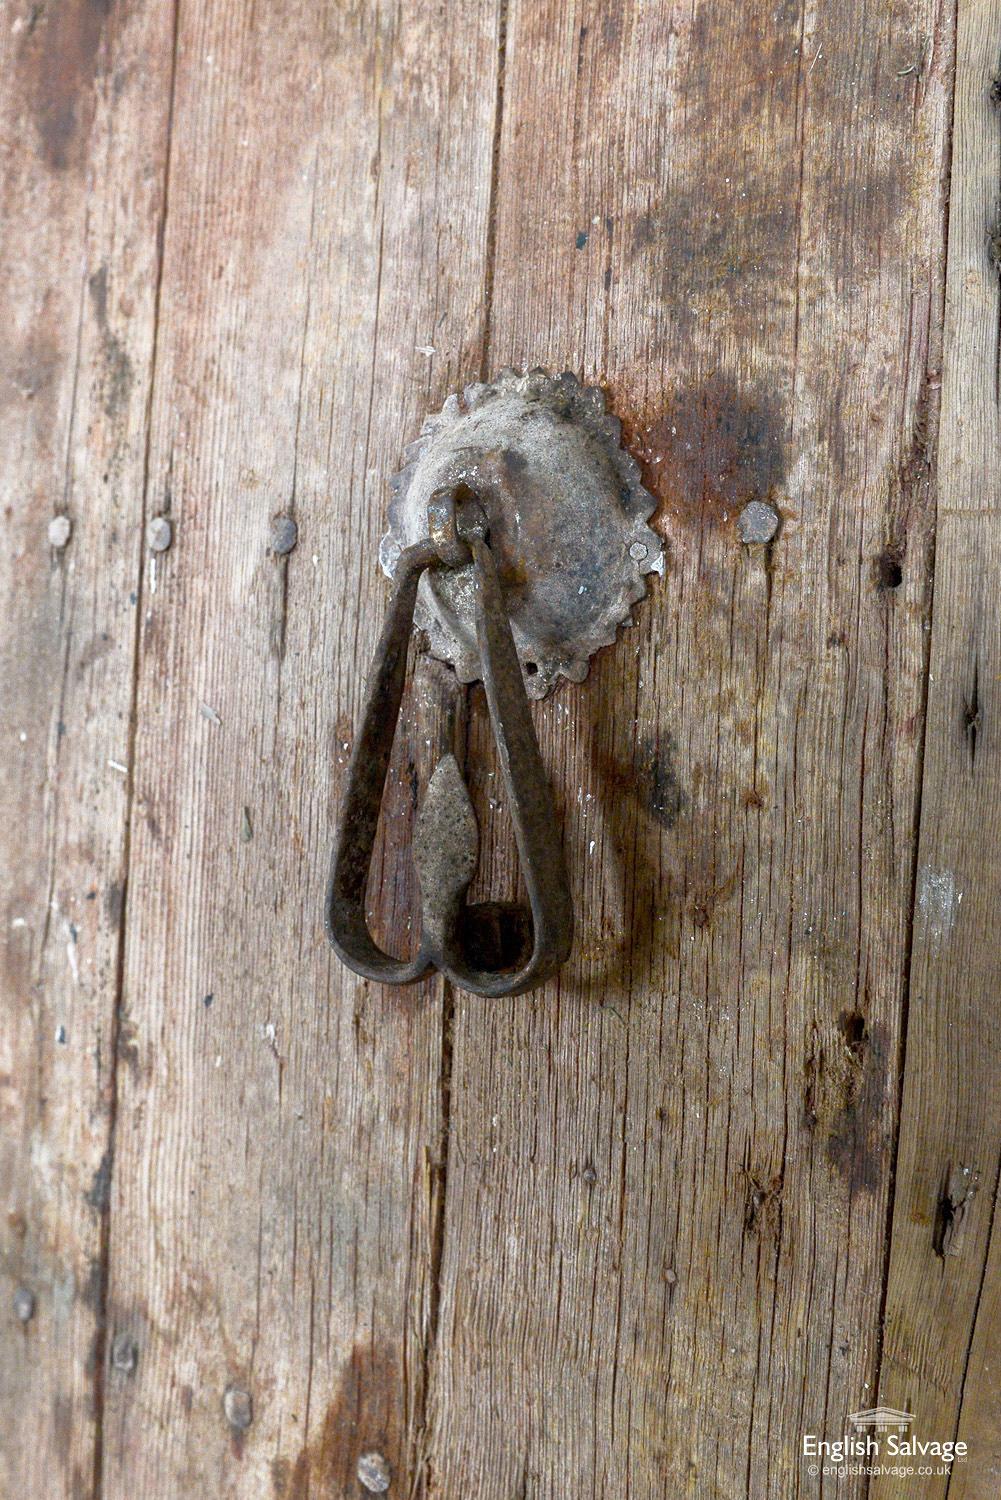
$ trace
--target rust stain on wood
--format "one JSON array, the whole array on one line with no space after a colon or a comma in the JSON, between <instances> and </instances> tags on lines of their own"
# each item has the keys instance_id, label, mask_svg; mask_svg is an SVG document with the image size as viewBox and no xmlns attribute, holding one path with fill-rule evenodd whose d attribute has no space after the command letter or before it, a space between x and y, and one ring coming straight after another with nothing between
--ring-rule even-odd
<instances>
[{"instance_id":1,"label":"rust stain on wood","mask_svg":"<svg viewBox=\"0 0 1001 1500\"><path fill-rule=\"evenodd\" d=\"M730 375L715 373L693 387L676 387L666 403L651 418L634 420L628 427L631 449L643 467L644 481L662 503L666 516L682 528L732 524L742 506L752 500L769 500L780 492L786 470L785 439L789 420L772 393L747 388Z\"/></svg>"},{"instance_id":2,"label":"rust stain on wood","mask_svg":"<svg viewBox=\"0 0 1001 1500\"><path fill-rule=\"evenodd\" d=\"M400 1438L392 1415L399 1407L401 1372L397 1355L356 1346L342 1372L336 1390L326 1408L316 1437L303 1447L292 1462L280 1458L272 1464L271 1476L275 1500L303 1500L324 1495L361 1493L355 1473L359 1455L376 1449L388 1459L400 1488L407 1484L406 1476L399 1472Z\"/></svg>"}]
</instances>

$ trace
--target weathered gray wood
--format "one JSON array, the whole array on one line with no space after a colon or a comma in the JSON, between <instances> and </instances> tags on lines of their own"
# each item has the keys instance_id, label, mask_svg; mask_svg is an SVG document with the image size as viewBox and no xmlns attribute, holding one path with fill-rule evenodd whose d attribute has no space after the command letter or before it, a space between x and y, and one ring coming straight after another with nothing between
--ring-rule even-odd
<instances>
[{"instance_id":1,"label":"weathered gray wood","mask_svg":"<svg viewBox=\"0 0 1001 1500\"><path fill-rule=\"evenodd\" d=\"M996 880L997 281L988 256L1001 146L987 93L1001 35L998 0L959 0L959 81L951 156L953 3L616 5L480 0L459 8L222 4L123 7L70 1L1 17L2 282L8 307L0 363L7 617L0 632L8 754L0 779L5 900L0 1161L0 1494L121 1497L358 1495L357 1457L375 1448L393 1465L392 1495L571 1497L862 1495L861 1480L810 1479L798 1454L804 1431L836 1437L849 1410L880 1398L916 1411L922 1434L967 1436L974 1452L949 1494L993 1497L1001 1458L995 1394L999 1331ZM449 391L507 362L569 366L605 384L661 506L669 570L616 648L536 713L565 828L580 925L572 965L539 994L490 1004L428 983L405 993L359 983L330 960L318 922L326 859L366 668L387 594L373 562L402 445ZM481 698L422 658L399 740L372 899L376 927L405 947L415 892L407 852L414 803L442 747L462 747L487 836L479 888L503 896L518 884ZM748 498L771 499L783 524L770 548L742 546L734 520ZM145 519L169 514L175 545L155 561L142 544ZM57 511L74 521L68 548L50 551L45 527ZM272 522L291 515L299 545L276 556ZM37 1297L26 1326L11 1310L18 1287ZM947 347L941 350L950 161Z\"/></svg>"},{"instance_id":2,"label":"weathered gray wood","mask_svg":"<svg viewBox=\"0 0 1001 1500\"><path fill-rule=\"evenodd\" d=\"M998 64L1001 8L994 0L962 0L959 9L938 492L934 610L904 1086L893 1217L880 1398L915 1413L915 1431L926 1437L966 1439L971 1455L952 1477L925 1481L923 1493L988 1499L1001 1488L999 1255L1001 1247L995 1202L1001 1155L1001 1025L997 1004L1001 974L996 928L1001 895L999 787L1001 748L995 717L1001 671L1001 509L1001 429L998 412L998 266L990 242L1001 164L997 114L991 95ZM873 1489L878 1497L911 1494L908 1481L885 1481Z\"/></svg>"},{"instance_id":3,"label":"weathered gray wood","mask_svg":"<svg viewBox=\"0 0 1001 1500\"><path fill-rule=\"evenodd\" d=\"M833 1436L874 1391L897 1093L922 720L943 255L943 166L949 111L951 14L933 5L828 7L816 22L796 6L577 7L513 4L508 17L491 334L492 360L567 365L607 382L662 506L669 574L620 645L596 664L586 684L544 705L538 719L565 820L580 922L576 956L557 984L512 1004L456 997L440 1328L433 1368L433 1494L736 1497L820 1493L798 1455L804 1430ZM784 522L771 550L743 548L734 519L749 498L773 499Z\"/></svg>"},{"instance_id":4,"label":"weathered gray wood","mask_svg":"<svg viewBox=\"0 0 1001 1500\"><path fill-rule=\"evenodd\" d=\"M0 869L3 873L0 999L0 1495L58 1499L92 1494L102 1402L104 1267L115 1051L115 1011L125 877L134 647L146 428L157 269L157 232L163 197L171 56L171 7L150 2L119 7L69 0L56 6L0 6L0 485L2 511L0 663ZM59 516L72 528L62 549L50 546L47 527Z\"/></svg>"},{"instance_id":5,"label":"weathered gray wood","mask_svg":"<svg viewBox=\"0 0 1001 1500\"><path fill-rule=\"evenodd\" d=\"M143 582L129 931L125 966L108 1331L136 1342L136 1372L110 1371L105 1424L105 1497L354 1495L359 1454L379 1449L405 1494L424 1428L424 1357L433 1332L440 1180L442 1006L440 983L392 992L356 980L332 960L321 929L322 890L347 753L387 595L376 561L390 476L427 410L480 363L495 84L496 12L491 0L448 21L417 6L182 7L152 429L149 508L172 515L175 545ZM450 729L448 675L428 666L404 735L390 837L405 847L412 791ZM375 894L381 921L403 938L399 846ZM284 559L268 549L275 514L295 517L299 545Z\"/></svg>"}]
</instances>

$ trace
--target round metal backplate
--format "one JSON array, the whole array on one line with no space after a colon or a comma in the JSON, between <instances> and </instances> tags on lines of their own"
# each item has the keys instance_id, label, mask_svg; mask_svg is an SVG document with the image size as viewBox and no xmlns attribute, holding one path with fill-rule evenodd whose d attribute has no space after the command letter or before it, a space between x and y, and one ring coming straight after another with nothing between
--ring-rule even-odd
<instances>
[{"instance_id":1,"label":"round metal backplate","mask_svg":"<svg viewBox=\"0 0 1001 1500\"><path fill-rule=\"evenodd\" d=\"M495 559L529 696L541 699L562 676L580 682L586 675L591 654L614 641L618 627L631 619L631 607L647 592L643 574L663 571L663 544L646 523L655 506L633 458L621 446L620 421L607 412L603 390L585 386L570 372L553 377L538 369L525 374L506 369L492 383L471 385L425 422L420 438L406 450L407 465L391 482L390 528L379 551L384 570L392 577L402 550L428 536L428 501L440 487L463 486L475 493L487 514L490 547ZM477 681L481 675L475 628L473 568L429 570L422 578L415 621L428 634L431 654L452 664L461 682Z\"/></svg>"}]
</instances>

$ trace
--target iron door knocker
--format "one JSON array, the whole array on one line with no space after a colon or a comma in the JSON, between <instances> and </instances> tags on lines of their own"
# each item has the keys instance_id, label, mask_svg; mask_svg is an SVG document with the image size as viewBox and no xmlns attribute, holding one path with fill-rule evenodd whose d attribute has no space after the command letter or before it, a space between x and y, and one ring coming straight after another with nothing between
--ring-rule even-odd
<instances>
[{"instance_id":1,"label":"iron door knocker","mask_svg":"<svg viewBox=\"0 0 1001 1500\"><path fill-rule=\"evenodd\" d=\"M646 523L654 507L599 388L583 386L575 376L505 370L494 383L471 385L425 423L420 439L407 450L407 467L394 478L389 530L379 556L394 586L349 767L327 892L325 916L328 939L343 963L365 977L388 983L413 983L435 968L462 988L490 998L523 993L556 972L573 945L573 909L562 848L528 700L545 696L561 677L582 681L593 653L613 640L646 590L644 575L663 568L663 544ZM415 624L427 632L431 654L452 664L461 683L482 679L530 906L465 901L479 862L479 829L462 772L452 754L439 760L418 815L413 842L422 909L420 947L413 960L395 959L377 946L367 928L365 896L378 819L405 682L409 637ZM472 936L484 922L504 930L503 959L496 969L482 966Z\"/></svg>"}]
</instances>

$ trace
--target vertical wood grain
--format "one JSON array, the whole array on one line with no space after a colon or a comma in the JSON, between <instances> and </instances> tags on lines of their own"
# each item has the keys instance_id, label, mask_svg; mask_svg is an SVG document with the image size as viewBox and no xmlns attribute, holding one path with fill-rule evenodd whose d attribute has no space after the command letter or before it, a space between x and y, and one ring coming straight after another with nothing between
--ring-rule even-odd
<instances>
[{"instance_id":1,"label":"vertical wood grain","mask_svg":"<svg viewBox=\"0 0 1001 1500\"><path fill-rule=\"evenodd\" d=\"M986 0L961 0L959 9L945 319L935 592L906 1058L892 1230L880 1399L915 1413L914 1429L920 1436L967 1440L970 1457L953 1474L925 1482L924 1494L987 1498L1001 1487L1001 1428L997 1398L1001 1335L998 1293L999 1232L996 1203L1001 1154L1001 1032L997 1004L1001 968L995 930L1001 890L997 853L1001 829L996 792L1001 771L1001 745L994 716L1001 679L1001 633L997 604L1001 578L1001 431L998 413L998 332L1001 313L996 248L1001 138L992 90L998 69L1001 7ZM873 1488L879 1497L910 1493L905 1481L885 1480Z\"/></svg>"},{"instance_id":2,"label":"vertical wood grain","mask_svg":"<svg viewBox=\"0 0 1001 1500\"><path fill-rule=\"evenodd\" d=\"M0 1313L0 1495L89 1496L96 1481L104 1353L105 1268L118 976L125 890L133 665L151 357L169 111L172 7L152 2L115 7L81 0L55 6L6 4L0 7L0 488L2 510L0 664ZM59 517L69 538L63 547L50 546L48 527Z\"/></svg>"},{"instance_id":3,"label":"vertical wood grain","mask_svg":"<svg viewBox=\"0 0 1001 1500\"><path fill-rule=\"evenodd\" d=\"M357 1498L357 1457L374 1448L392 1465L391 1494L440 1498L862 1496L864 1480L808 1475L802 1433L839 1436L848 1411L880 1400L915 1411L918 1434L970 1441L950 1496L994 1497L1001 1458L995 1395L999 1332L996 788L999 126L991 93L1001 35L998 0L760 0L624 6L597 0L162 5L72 0L0 9L0 215L0 432L4 440L2 867L3 1025L0 1035L0 1496ZM374 562L401 449L449 392L508 363L568 367L605 386L658 503L669 566L614 649L535 711L561 817L579 916L575 954L556 982L512 1002L363 984L330 959L319 924L326 861L368 662L388 592ZM482 699L416 649L373 882L372 921L392 946L413 942L410 824L428 774L444 747L461 747L484 830L480 891L511 895L519 882ZM735 521L750 498L774 503L782 526L768 547L743 545ZM170 518L174 546L154 558L142 538L149 517ZM64 550L46 540L53 515L73 523ZM281 519L297 525L294 550L275 550Z\"/></svg>"},{"instance_id":4,"label":"vertical wood grain","mask_svg":"<svg viewBox=\"0 0 1001 1500\"><path fill-rule=\"evenodd\" d=\"M419 1462L440 1208L442 992L436 980L404 991L357 980L333 961L320 925L326 864L365 673L388 597L377 563L391 475L425 416L480 360L495 91L496 17L492 0L448 19L443 8L372 5L182 6L150 465L150 510L171 515L175 544L143 577L129 929L124 976L108 1335L133 1342L135 1370L109 1370L104 1431L105 1497L354 1495L359 1454L376 1449L390 1464L402 1493ZM378 921L404 943L408 825L414 794L430 760L460 732L453 684L443 668L423 666L400 746L389 820L393 854L372 896ZM299 543L286 555L272 546L274 518L294 518Z\"/></svg>"},{"instance_id":5,"label":"vertical wood grain","mask_svg":"<svg viewBox=\"0 0 1001 1500\"><path fill-rule=\"evenodd\" d=\"M670 559L665 580L583 685L545 703L538 720L563 812L580 920L575 957L554 985L513 1003L456 996L440 1330L433 1370L430 1493L753 1497L821 1493L799 1455L803 1432L840 1434L846 1415L875 1393L913 867L934 502L930 479L937 425L952 18L948 5L659 7L513 3L507 21L491 340L492 361L568 366L606 384L657 497ZM734 523L750 498L776 504L782 528L769 548L743 546ZM480 705L470 738L474 758L487 753ZM851 1478L824 1482L824 1495L862 1493ZM509 859L494 859L493 888L514 881Z\"/></svg>"}]
</instances>

